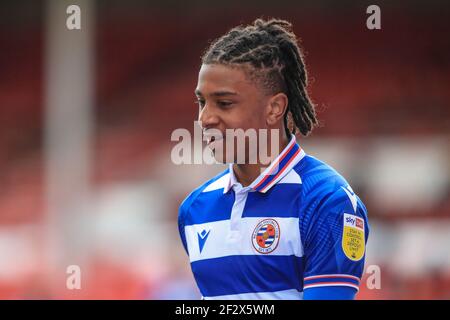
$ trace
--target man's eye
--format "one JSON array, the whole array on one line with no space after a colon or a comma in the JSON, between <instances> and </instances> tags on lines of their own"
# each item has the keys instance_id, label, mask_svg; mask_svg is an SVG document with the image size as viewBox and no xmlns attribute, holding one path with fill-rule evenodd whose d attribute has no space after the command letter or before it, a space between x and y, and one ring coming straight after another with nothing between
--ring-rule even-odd
<instances>
[{"instance_id":1,"label":"man's eye","mask_svg":"<svg viewBox=\"0 0 450 320\"><path fill-rule=\"evenodd\" d=\"M220 107L228 107L234 103L230 101L218 101L217 104Z\"/></svg>"}]
</instances>

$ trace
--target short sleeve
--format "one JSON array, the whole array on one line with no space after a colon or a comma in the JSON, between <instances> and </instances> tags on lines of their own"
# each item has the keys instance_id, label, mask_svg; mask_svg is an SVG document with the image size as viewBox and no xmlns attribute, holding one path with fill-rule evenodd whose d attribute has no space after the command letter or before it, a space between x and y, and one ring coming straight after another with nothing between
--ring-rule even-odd
<instances>
[{"instance_id":1,"label":"short sleeve","mask_svg":"<svg viewBox=\"0 0 450 320\"><path fill-rule=\"evenodd\" d=\"M186 201L185 201L180 205L178 213L178 228L180 237L184 248L187 254L189 254L188 252L186 239L185 234L185 227L186 207Z\"/></svg>"},{"instance_id":2,"label":"short sleeve","mask_svg":"<svg viewBox=\"0 0 450 320\"><path fill-rule=\"evenodd\" d=\"M304 272L304 290L315 288L331 286L338 287L350 287L358 291L361 277L364 269L366 245L369 232L367 217L367 211L364 205L348 185L347 187L341 187L329 195L318 199L306 210L306 222L303 226L303 239L305 267Z\"/></svg>"}]
</instances>

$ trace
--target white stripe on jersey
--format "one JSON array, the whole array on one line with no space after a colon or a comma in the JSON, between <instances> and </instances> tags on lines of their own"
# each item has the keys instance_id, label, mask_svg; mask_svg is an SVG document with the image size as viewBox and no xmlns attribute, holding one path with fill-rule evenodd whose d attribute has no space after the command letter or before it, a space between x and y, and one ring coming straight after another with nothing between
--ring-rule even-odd
<instances>
[{"instance_id":1,"label":"white stripe on jersey","mask_svg":"<svg viewBox=\"0 0 450 320\"><path fill-rule=\"evenodd\" d=\"M245 217L240 220L236 230L230 233L231 224L230 220L226 220L187 226L185 228L185 233L190 260L192 262L200 260L236 255L261 255L253 246L252 235L258 223L265 219L273 219L278 222L280 229L280 236L278 246L270 255L294 255L298 257L303 257L303 251L299 229L299 218L261 217L256 218ZM205 230L209 234L200 253L198 234Z\"/></svg>"},{"instance_id":2,"label":"white stripe on jersey","mask_svg":"<svg viewBox=\"0 0 450 320\"><path fill-rule=\"evenodd\" d=\"M303 292L300 292L294 289L289 290L278 291L272 292L266 292L246 293L240 294L226 295L210 297L202 297L206 300L265 300L274 300L278 299L285 300L303 300Z\"/></svg>"},{"instance_id":3,"label":"white stripe on jersey","mask_svg":"<svg viewBox=\"0 0 450 320\"><path fill-rule=\"evenodd\" d=\"M226 173L228 174L225 174L217 180L212 183L205 188L202 192L208 192L216 190L225 188L225 186L229 183L230 177L230 173Z\"/></svg>"}]
</instances>

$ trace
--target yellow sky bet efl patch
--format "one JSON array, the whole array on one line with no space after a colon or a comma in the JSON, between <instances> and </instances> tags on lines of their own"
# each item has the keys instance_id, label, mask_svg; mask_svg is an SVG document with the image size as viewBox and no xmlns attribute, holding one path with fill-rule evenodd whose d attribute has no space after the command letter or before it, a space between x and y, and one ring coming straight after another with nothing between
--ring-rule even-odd
<instances>
[{"instance_id":1,"label":"yellow sky bet efl patch","mask_svg":"<svg viewBox=\"0 0 450 320\"><path fill-rule=\"evenodd\" d=\"M344 221L342 241L342 247L345 254L347 258L354 261L358 261L364 256L365 248L364 225L364 220L354 215L344 213Z\"/></svg>"}]
</instances>

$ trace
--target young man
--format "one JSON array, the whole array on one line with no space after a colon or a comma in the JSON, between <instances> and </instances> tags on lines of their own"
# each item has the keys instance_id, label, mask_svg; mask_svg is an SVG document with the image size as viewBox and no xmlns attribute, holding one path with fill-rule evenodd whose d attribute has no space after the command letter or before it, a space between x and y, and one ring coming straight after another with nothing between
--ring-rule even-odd
<instances>
[{"instance_id":1,"label":"young man","mask_svg":"<svg viewBox=\"0 0 450 320\"><path fill-rule=\"evenodd\" d=\"M327 164L307 154L297 143L294 135L297 129L306 137L317 123L314 107L307 94L307 76L302 56L290 23L283 20L258 20L251 25L236 27L214 42L203 56L196 92L200 109L199 120L206 136L213 129L222 133L223 139L208 139L208 146L213 149L217 160L224 161L226 155L232 155L229 168L193 191L180 206L178 223L182 242L189 256L192 270L204 299L353 299L358 289L364 266L366 244L369 231L366 208L343 177ZM228 129L264 129L281 132L278 139L258 139L258 144L269 142L269 149L276 154L266 169L259 157L257 163L236 162L238 149L225 148L222 153L217 152L218 143L230 138L225 134ZM246 147L244 159L249 160L250 150Z\"/></svg>"}]
</instances>

